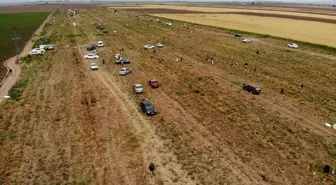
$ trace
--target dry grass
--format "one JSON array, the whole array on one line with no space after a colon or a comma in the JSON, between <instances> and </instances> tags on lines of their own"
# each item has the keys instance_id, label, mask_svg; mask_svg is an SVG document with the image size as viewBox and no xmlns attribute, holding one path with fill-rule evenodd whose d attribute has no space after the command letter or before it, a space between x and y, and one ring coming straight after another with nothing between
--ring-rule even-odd
<instances>
[{"instance_id":1,"label":"dry grass","mask_svg":"<svg viewBox=\"0 0 336 185\"><path fill-rule=\"evenodd\" d=\"M155 16L178 20L201 24L227 28L265 34L291 39L308 42L321 44L336 47L336 32L330 31L331 30L336 30L336 24L321 23L317 22L296 20L277 18L255 16L239 15L205 14L155 14Z\"/></svg>"},{"instance_id":2,"label":"dry grass","mask_svg":"<svg viewBox=\"0 0 336 185\"><path fill-rule=\"evenodd\" d=\"M336 181L334 176L321 174L321 166L325 164L335 165L335 133L323 128L323 121L334 119L336 115L335 102L336 80L333 75L336 67L335 62L326 51L309 46L300 52L282 47L287 41L264 38L246 45L224 31L196 25L184 30L182 22L175 22L171 29L143 18L136 22L135 14L126 12L116 14L102 10L82 10L79 17L70 18L64 13L55 14L55 23L46 30L47 35L54 35L56 50L44 56L48 64L33 60L28 67L34 71L28 85L23 91L20 101L9 101L0 106L0 145L3 149L0 155L0 184L83 184L148 185L161 184L165 185L214 184L265 184L307 184L326 185ZM99 71L88 71L88 62L81 59L86 46L102 39L106 46L100 49ZM121 77L117 75L121 66L114 64L114 53L121 48L125 48L124 55L132 61L133 74ZM150 118L140 114L138 104L142 98L149 98L159 111L158 115ZM157 89L151 89L146 84L144 94L134 95L131 86L134 82L145 84L151 78L157 78L163 85ZM256 82L263 88L261 96L255 96L240 90L243 82ZM165 47L154 52L143 50L143 44L164 42ZM149 178L147 169L149 161L159 164L156 178ZM96 22L104 22L110 33L103 35L92 25ZM215 64L209 64L205 59L208 54L215 58ZM285 96L281 96L278 89L283 86L287 87ZM304 89L300 91L297 86L302 82L306 83ZM183 56L183 62L175 62L175 58ZM164 59L162 63L155 60L156 55ZM74 20L79 23L77 27L70 26ZM305 105L298 105L301 99L306 101ZM242 66L246 62L250 63L247 69ZM103 57L107 61L104 65L100 62ZM232 60L240 64L231 66ZM257 73L252 71L257 66Z\"/></svg>"},{"instance_id":3,"label":"dry grass","mask_svg":"<svg viewBox=\"0 0 336 185\"><path fill-rule=\"evenodd\" d=\"M154 8L152 9L160 8L171 9L184 10L193 11L212 12L244 12L263 13L267 13L283 15L291 15L298 16L311 17L324 18L329 19L336 20L336 16L330 15L324 15L308 13L294 12L285 12L280 10L271 11L273 10L256 10L245 8L246 9L228 8L222 8L216 7L218 8L208 7L200 7L184 6L180 6L162 5L142 5L144 6L132 7L117 7L122 9L133 8L140 8L138 9L147 8Z\"/></svg>"}]
</instances>

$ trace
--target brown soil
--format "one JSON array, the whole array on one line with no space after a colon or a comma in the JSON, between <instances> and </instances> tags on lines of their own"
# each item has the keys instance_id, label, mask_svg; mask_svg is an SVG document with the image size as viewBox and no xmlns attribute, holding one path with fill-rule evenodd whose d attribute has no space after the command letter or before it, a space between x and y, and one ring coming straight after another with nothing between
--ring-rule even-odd
<instances>
[{"instance_id":1,"label":"brown soil","mask_svg":"<svg viewBox=\"0 0 336 185\"><path fill-rule=\"evenodd\" d=\"M328 185L336 181L336 176L321 173L324 164L335 166L336 161L334 139L336 134L333 130L324 128L323 121L335 119L335 87L329 84L336 84L334 76L335 62L325 50L301 46L305 53L286 48L287 42L268 38L251 38L251 43L243 44L241 40L226 32L206 27L194 25L185 28L182 23L177 21L169 28L157 22L151 22L152 17L135 19L136 13L121 11L117 14L94 9L82 11L78 17L70 17L61 12L55 15L54 24L47 28L47 35L53 35L56 49L25 64L22 74L30 80L19 101L6 101L1 104L0 115L0 184L72 184L155 185L236 184L295 184ZM114 56L120 48L124 48L123 56L131 59L131 63L123 66L133 68L133 73L126 76L119 76L120 65L114 64ZM84 60L83 55L89 52L84 48L103 39L105 47L99 49L100 60ZM140 99L150 99L159 112L153 117L145 116L139 109ZM247 82L256 83L263 88L259 97L241 90L241 84ZM162 42L166 47L153 51L143 50L144 44ZM145 88L145 93L136 95L132 91L133 83L142 83ZM158 165L155 177L150 176L147 169L150 161ZM97 22L103 22L110 33L104 34L93 26ZM152 89L145 83L154 78L161 82L160 88ZM89 71L90 62L96 62L99 66L99 71ZM206 59L207 55L213 56L216 62L212 65ZM284 97L278 92L283 85L286 89ZM298 85L303 82L306 86L300 91ZM175 62L178 57L183 57L183 62ZM300 100L306 100L304 105L299 104ZM243 66L248 61L248 68ZM75 28L73 22L79 23Z\"/></svg>"},{"instance_id":2,"label":"brown soil","mask_svg":"<svg viewBox=\"0 0 336 185\"><path fill-rule=\"evenodd\" d=\"M145 9L127 8L127 10L132 11L134 11L144 13L146 12L150 14L234 14L247 15L258 16L269 17L284 18L298 20L312 21L328 23L336 24L336 20L321 18L311 17L299 16L289 15L285 15L266 13L244 12L212 12L192 11L184 10L164 9L150 9L152 8Z\"/></svg>"},{"instance_id":3,"label":"brown soil","mask_svg":"<svg viewBox=\"0 0 336 185\"><path fill-rule=\"evenodd\" d=\"M8 13L12 13L31 12L52 12L53 10L60 9L85 9L94 8L97 6L94 4L55 4L53 5L47 4L45 5L16 5L4 6L0 6L0 13L4 13L3 14Z\"/></svg>"}]
</instances>

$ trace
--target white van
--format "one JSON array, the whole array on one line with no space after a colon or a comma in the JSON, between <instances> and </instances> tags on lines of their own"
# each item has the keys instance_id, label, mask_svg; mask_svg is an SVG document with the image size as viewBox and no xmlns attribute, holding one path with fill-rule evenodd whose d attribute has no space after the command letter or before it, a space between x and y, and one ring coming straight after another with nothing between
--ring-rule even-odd
<instances>
[{"instance_id":1,"label":"white van","mask_svg":"<svg viewBox=\"0 0 336 185\"><path fill-rule=\"evenodd\" d=\"M98 41L98 47L103 47L104 46L103 41Z\"/></svg>"}]
</instances>

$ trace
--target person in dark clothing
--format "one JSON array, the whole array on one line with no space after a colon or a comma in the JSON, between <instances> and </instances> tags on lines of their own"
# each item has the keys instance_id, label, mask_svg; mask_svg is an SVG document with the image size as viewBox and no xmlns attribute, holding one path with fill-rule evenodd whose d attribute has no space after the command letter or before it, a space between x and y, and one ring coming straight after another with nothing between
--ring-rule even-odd
<instances>
[{"instance_id":1,"label":"person in dark clothing","mask_svg":"<svg viewBox=\"0 0 336 185\"><path fill-rule=\"evenodd\" d=\"M246 69L248 67L248 63L245 63L244 67L245 66Z\"/></svg>"},{"instance_id":2,"label":"person in dark clothing","mask_svg":"<svg viewBox=\"0 0 336 185\"><path fill-rule=\"evenodd\" d=\"M9 72L12 73L12 69L10 69Z\"/></svg>"},{"instance_id":3,"label":"person in dark clothing","mask_svg":"<svg viewBox=\"0 0 336 185\"><path fill-rule=\"evenodd\" d=\"M300 89L303 89L303 85L304 86L302 82L300 85Z\"/></svg>"},{"instance_id":4,"label":"person in dark clothing","mask_svg":"<svg viewBox=\"0 0 336 185\"><path fill-rule=\"evenodd\" d=\"M154 164L155 163L151 163L149 166L149 169L152 175L154 176L154 172L156 168Z\"/></svg>"},{"instance_id":5,"label":"person in dark clothing","mask_svg":"<svg viewBox=\"0 0 336 185\"><path fill-rule=\"evenodd\" d=\"M284 94L284 92L285 90L282 86L281 90L281 94L285 95Z\"/></svg>"},{"instance_id":6,"label":"person in dark clothing","mask_svg":"<svg viewBox=\"0 0 336 185\"><path fill-rule=\"evenodd\" d=\"M102 63L105 64L105 60L103 59Z\"/></svg>"},{"instance_id":7,"label":"person in dark clothing","mask_svg":"<svg viewBox=\"0 0 336 185\"><path fill-rule=\"evenodd\" d=\"M183 60L182 56L180 59L181 63Z\"/></svg>"}]
</instances>

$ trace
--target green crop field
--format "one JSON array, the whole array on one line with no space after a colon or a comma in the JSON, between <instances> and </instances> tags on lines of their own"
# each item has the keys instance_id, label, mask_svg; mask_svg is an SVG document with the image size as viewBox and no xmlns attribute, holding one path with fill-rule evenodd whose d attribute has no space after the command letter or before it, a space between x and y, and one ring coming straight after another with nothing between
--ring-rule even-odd
<instances>
[{"instance_id":1,"label":"green crop field","mask_svg":"<svg viewBox=\"0 0 336 185\"><path fill-rule=\"evenodd\" d=\"M12 39L13 35L13 33L12 29L9 24L12 24L17 25L17 33L21 36L21 40L19 41L20 49L23 49L24 46L33 33L45 19L48 15L50 13L46 12L35 12L31 13L26 13L4 14L0 14L0 52L0 62L2 62L8 58L14 55L15 55L14 44Z\"/></svg>"}]
</instances>

